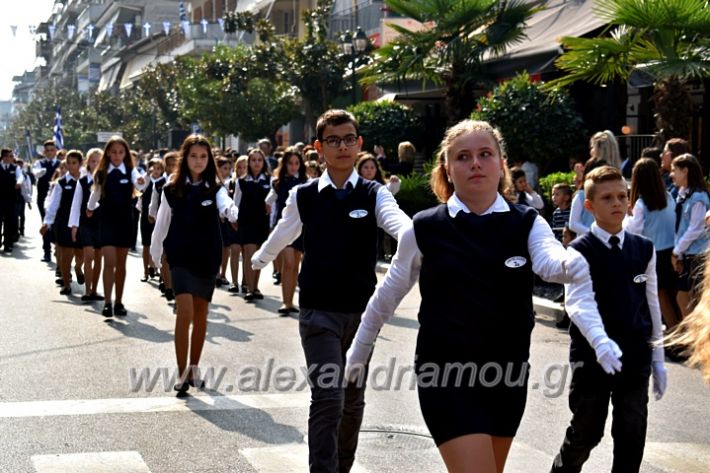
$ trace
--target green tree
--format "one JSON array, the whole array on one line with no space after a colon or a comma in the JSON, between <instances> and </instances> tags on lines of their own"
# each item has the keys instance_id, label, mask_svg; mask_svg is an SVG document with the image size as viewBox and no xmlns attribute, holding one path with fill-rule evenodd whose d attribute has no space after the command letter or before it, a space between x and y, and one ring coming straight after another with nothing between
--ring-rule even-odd
<instances>
[{"instance_id":1,"label":"green tree","mask_svg":"<svg viewBox=\"0 0 710 473\"><path fill-rule=\"evenodd\" d=\"M533 83L526 72L496 87L489 96L479 98L477 110L472 113L471 118L489 122L500 129L504 137L509 158L535 161L545 173L556 163L566 162L568 158L585 147L586 134L582 120L576 111L571 97L559 89L545 90L540 82Z\"/></svg>"},{"instance_id":2,"label":"green tree","mask_svg":"<svg viewBox=\"0 0 710 473\"><path fill-rule=\"evenodd\" d=\"M627 81L633 73L649 76L656 86L655 95L658 128L665 138L676 136L689 138L688 121L691 101L685 85L688 78L710 78L710 11L705 0L597 0L594 9L596 15L608 22L608 28L597 38L563 37L561 42L567 51L555 62L566 75L548 84L552 87L569 85L579 79L598 84L605 84L620 78Z\"/></svg>"},{"instance_id":3,"label":"green tree","mask_svg":"<svg viewBox=\"0 0 710 473\"><path fill-rule=\"evenodd\" d=\"M370 101L357 104L348 108L358 120L359 126L359 131L363 138L363 149L372 151L374 145L382 145L387 156L397 156L398 144L403 141L411 141L417 144L421 130L421 126L417 116L412 109L401 104L391 101L374 102Z\"/></svg>"},{"instance_id":4,"label":"green tree","mask_svg":"<svg viewBox=\"0 0 710 473\"><path fill-rule=\"evenodd\" d=\"M365 84L388 83L402 84L405 80L414 79L443 85L446 90L446 100L448 120L451 124L469 116L475 105L474 88L486 81L484 59L503 52L510 46L522 40L525 21L536 11L535 2L526 2L522 0L460 0L455 2L439 0L387 0L387 5L393 12L418 21L428 27L419 31L412 31L397 25L391 25L400 35L397 39L380 48L375 55L375 61L365 68L361 82Z\"/></svg>"}]
</instances>

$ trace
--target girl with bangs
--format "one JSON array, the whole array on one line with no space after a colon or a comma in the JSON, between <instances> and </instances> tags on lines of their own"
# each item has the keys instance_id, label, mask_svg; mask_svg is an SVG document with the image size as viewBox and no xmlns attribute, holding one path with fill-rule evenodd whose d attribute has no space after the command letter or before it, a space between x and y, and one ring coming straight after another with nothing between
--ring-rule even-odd
<instances>
[{"instance_id":1,"label":"girl with bangs","mask_svg":"<svg viewBox=\"0 0 710 473\"><path fill-rule=\"evenodd\" d=\"M87 206L86 216L91 218L95 209L100 208L98 223L99 224L100 244L104 261L103 280L105 303L102 312L103 317L124 316L128 313L122 302L126 275L126 260L129 249L134 244L133 225L134 214L133 199L136 190L143 190L147 181L135 167L128 143L121 136L113 136L106 144L94 176L94 185ZM115 305L112 295L115 284Z\"/></svg>"},{"instance_id":2,"label":"girl with bangs","mask_svg":"<svg viewBox=\"0 0 710 473\"><path fill-rule=\"evenodd\" d=\"M238 212L217 174L217 169L209 141L201 135L189 135L182 144L179 168L163 188L163 199L159 208L151 241L150 253L155 266L160 268L163 250L170 268L171 280L176 302L175 348L180 381L174 388L181 396L191 387L200 387L204 384L199 380L198 367L206 334L208 307L215 288L215 280L220 268L222 257L222 242L220 230L220 215L234 224L237 220Z\"/></svg>"}]
</instances>

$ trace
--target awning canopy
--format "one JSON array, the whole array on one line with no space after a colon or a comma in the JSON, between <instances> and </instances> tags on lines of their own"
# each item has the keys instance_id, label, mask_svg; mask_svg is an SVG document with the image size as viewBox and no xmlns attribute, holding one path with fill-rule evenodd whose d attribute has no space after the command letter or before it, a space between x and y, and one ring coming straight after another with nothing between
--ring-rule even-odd
<instances>
[{"instance_id":1,"label":"awning canopy","mask_svg":"<svg viewBox=\"0 0 710 473\"><path fill-rule=\"evenodd\" d=\"M593 0L549 0L543 4L544 9L532 16L527 23L525 31L526 37L522 42L510 48L506 54L489 59L487 69L498 76L506 76L515 74L519 70L527 69L531 74L551 71L554 67L554 61L562 51L559 40L563 36L581 37L607 24L592 12Z\"/></svg>"},{"instance_id":2,"label":"awning canopy","mask_svg":"<svg viewBox=\"0 0 710 473\"><path fill-rule=\"evenodd\" d=\"M122 66L120 58L113 58L102 65L101 70L101 77L98 88L99 92L108 90L112 88L115 83L117 79Z\"/></svg>"},{"instance_id":3,"label":"awning canopy","mask_svg":"<svg viewBox=\"0 0 710 473\"><path fill-rule=\"evenodd\" d=\"M245 11L249 11L253 13L257 13L275 2L275 0L249 0L241 2L237 2L236 11L240 12Z\"/></svg>"},{"instance_id":4,"label":"awning canopy","mask_svg":"<svg viewBox=\"0 0 710 473\"><path fill-rule=\"evenodd\" d=\"M156 60L156 56L154 52L147 52L145 53L140 53L128 61L121 77L121 80L119 88L122 89L132 86L133 82L138 79L143 72L150 64Z\"/></svg>"}]
</instances>

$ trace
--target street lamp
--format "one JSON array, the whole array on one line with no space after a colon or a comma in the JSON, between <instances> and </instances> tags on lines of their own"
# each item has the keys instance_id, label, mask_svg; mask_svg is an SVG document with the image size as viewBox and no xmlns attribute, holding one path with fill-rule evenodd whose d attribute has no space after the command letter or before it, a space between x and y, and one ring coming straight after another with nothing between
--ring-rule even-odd
<instances>
[{"instance_id":1,"label":"street lamp","mask_svg":"<svg viewBox=\"0 0 710 473\"><path fill-rule=\"evenodd\" d=\"M352 85L352 103L357 104L357 84L356 71L358 64L358 58L363 55L367 51L369 44L369 40L365 32L364 33L360 27L357 27L354 37L348 30L341 38L341 46L343 53L351 58L351 63L352 71L351 75Z\"/></svg>"}]
</instances>

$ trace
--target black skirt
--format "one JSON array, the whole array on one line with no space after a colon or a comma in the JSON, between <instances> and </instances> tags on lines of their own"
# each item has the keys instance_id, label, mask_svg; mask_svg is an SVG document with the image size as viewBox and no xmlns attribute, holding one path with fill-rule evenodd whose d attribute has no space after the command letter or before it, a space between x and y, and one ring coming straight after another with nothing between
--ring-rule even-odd
<instances>
[{"instance_id":1,"label":"black skirt","mask_svg":"<svg viewBox=\"0 0 710 473\"><path fill-rule=\"evenodd\" d=\"M110 246L124 248L129 248L133 246L133 206L129 203L125 205L108 206L102 209L99 215L99 224L101 243L101 247Z\"/></svg>"},{"instance_id":2,"label":"black skirt","mask_svg":"<svg viewBox=\"0 0 710 473\"><path fill-rule=\"evenodd\" d=\"M78 239L80 244L82 248L87 247L100 248L101 244L100 234L99 230L98 225L81 225L78 230Z\"/></svg>"},{"instance_id":3,"label":"black skirt","mask_svg":"<svg viewBox=\"0 0 710 473\"><path fill-rule=\"evenodd\" d=\"M232 245L241 245L238 232L232 227L231 223L228 220L224 222L220 222L220 230L224 247L228 247Z\"/></svg>"},{"instance_id":4,"label":"black skirt","mask_svg":"<svg viewBox=\"0 0 710 473\"><path fill-rule=\"evenodd\" d=\"M75 243L72 239L71 233L71 229L68 225L68 221L64 220L65 221L55 221L52 227L54 235L54 240L58 246L69 248L82 248L79 238L77 234L77 240Z\"/></svg>"},{"instance_id":5,"label":"black skirt","mask_svg":"<svg viewBox=\"0 0 710 473\"><path fill-rule=\"evenodd\" d=\"M420 407L426 424L437 446L458 437L478 433L504 437L515 437L525 409L529 374L528 361L516 360L488 359L477 356L470 356L470 348L453 346L445 341L421 336L421 331L417 343L417 356L415 366Z\"/></svg>"},{"instance_id":6,"label":"black skirt","mask_svg":"<svg viewBox=\"0 0 710 473\"><path fill-rule=\"evenodd\" d=\"M656 252L656 268L658 285L658 289L671 290L675 291L678 281L678 275L674 270L672 264L672 248L667 249Z\"/></svg>"},{"instance_id":7,"label":"black skirt","mask_svg":"<svg viewBox=\"0 0 710 473\"><path fill-rule=\"evenodd\" d=\"M150 223L146 217L141 216L140 221L140 228L142 244L144 247L148 247L151 245L151 241L152 233L155 227L155 223Z\"/></svg>"},{"instance_id":8,"label":"black skirt","mask_svg":"<svg viewBox=\"0 0 710 473\"><path fill-rule=\"evenodd\" d=\"M187 293L197 296L210 302L212 299L215 287L216 274L208 276L198 275L182 267L171 267L170 271L173 290L176 295Z\"/></svg>"}]
</instances>

